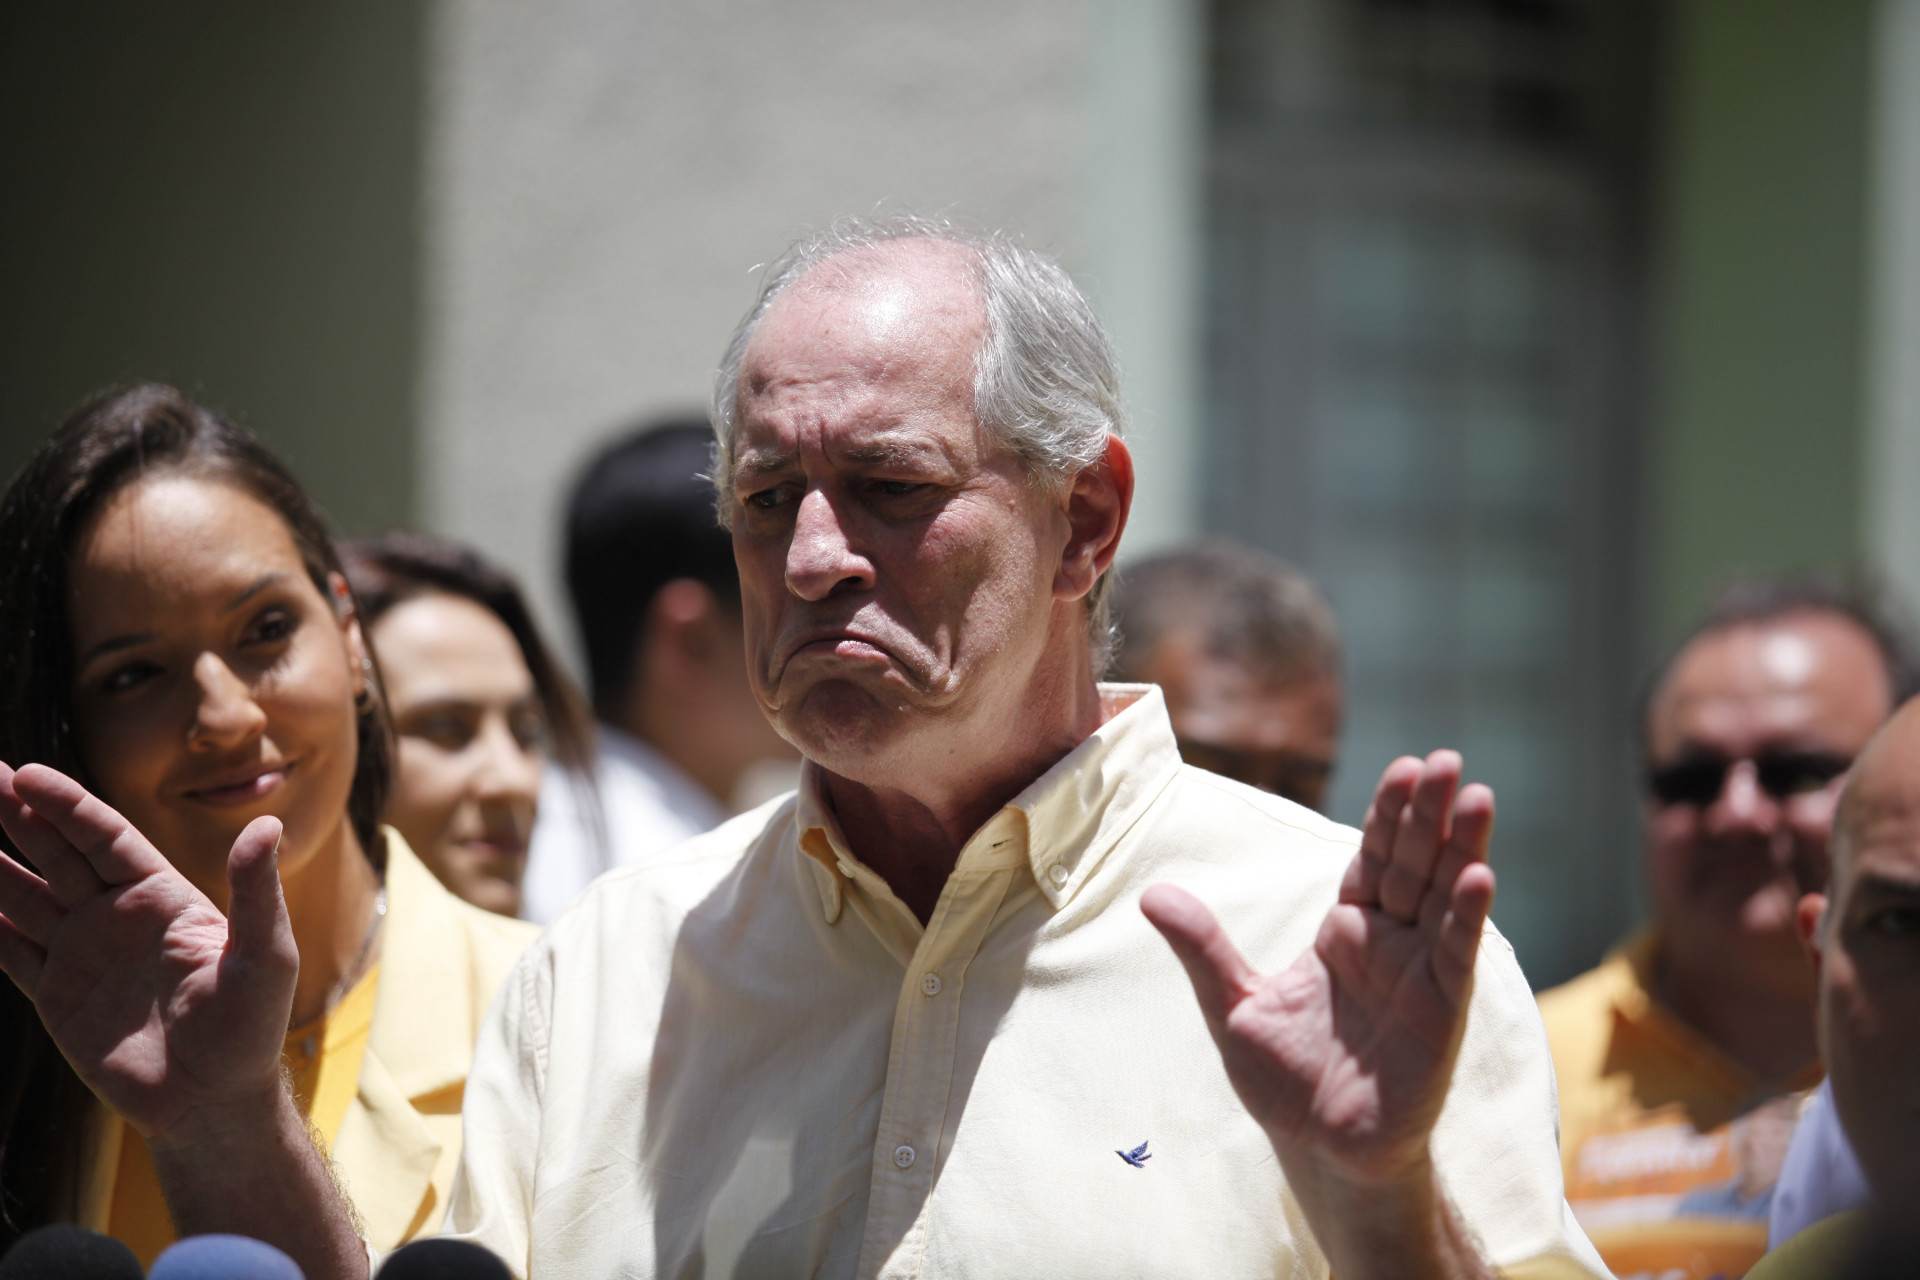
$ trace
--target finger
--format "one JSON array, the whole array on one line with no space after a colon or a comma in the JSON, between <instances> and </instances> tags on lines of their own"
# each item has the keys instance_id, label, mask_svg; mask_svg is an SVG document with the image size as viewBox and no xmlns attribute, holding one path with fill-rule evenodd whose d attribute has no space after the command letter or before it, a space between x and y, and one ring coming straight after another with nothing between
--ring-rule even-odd
<instances>
[{"instance_id":1,"label":"finger","mask_svg":"<svg viewBox=\"0 0 1920 1280\"><path fill-rule=\"evenodd\" d=\"M1436 945L1431 953L1434 981L1457 1009L1464 1003L1470 991L1474 965L1484 927L1489 915L1496 888L1494 872L1483 862L1472 862L1461 872L1452 889L1449 909L1442 921Z\"/></svg>"},{"instance_id":2,"label":"finger","mask_svg":"<svg viewBox=\"0 0 1920 1280\"><path fill-rule=\"evenodd\" d=\"M69 908L77 906L99 893L105 886L82 854L19 795L14 785L18 775L4 764L0 764L0 823L22 854L29 859L59 901Z\"/></svg>"},{"instance_id":3,"label":"finger","mask_svg":"<svg viewBox=\"0 0 1920 1280\"><path fill-rule=\"evenodd\" d=\"M1336 904L1323 920L1315 939L1315 952L1340 985L1356 995L1376 990L1379 985L1379 975L1373 962L1374 941L1381 935L1375 924L1379 918L1377 909L1360 907L1353 904Z\"/></svg>"},{"instance_id":4,"label":"finger","mask_svg":"<svg viewBox=\"0 0 1920 1280\"><path fill-rule=\"evenodd\" d=\"M67 911L42 879L0 851L0 914L11 920L20 931L37 945L45 947L54 927Z\"/></svg>"},{"instance_id":5,"label":"finger","mask_svg":"<svg viewBox=\"0 0 1920 1280\"><path fill-rule=\"evenodd\" d=\"M1360 849L1343 880L1340 896L1341 902L1369 906L1377 904L1381 879L1390 860L1402 814L1421 775L1423 764L1416 757L1404 756L1392 761L1382 775L1363 821Z\"/></svg>"},{"instance_id":6,"label":"finger","mask_svg":"<svg viewBox=\"0 0 1920 1280\"><path fill-rule=\"evenodd\" d=\"M237 839L230 854L227 868L230 897L228 908L228 956L233 961L251 966L274 967L290 952L291 930L277 868L278 848L283 829L279 818L263 817L253 820Z\"/></svg>"},{"instance_id":7,"label":"finger","mask_svg":"<svg viewBox=\"0 0 1920 1280\"><path fill-rule=\"evenodd\" d=\"M1153 885L1141 896L1141 910L1166 939L1186 969L1206 1020L1217 1032L1228 1014L1253 988L1260 975L1231 942L1211 911L1189 892L1170 885Z\"/></svg>"},{"instance_id":8,"label":"finger","mask_svg":"<svg viewBox=\"0 0 1920 1280\"><path fill-rule=\"evenodd\" d=\"M1450 750L1437 750L1429 756L1396 831L1391 857L1382 875L1380 907L1396 919L1415 922L1441 848L1446 839L1452 804L1461 768L1461 756Z\"/></svg>"},{"instance_id":9,"label":"finger","mask_svg":"<svg viewBox=\"0 0 1920 1280\"><path fill-rule=\"evenodd\" d=\"M1494 818L1494 794L1484 784L1471 784L1461 790L1455 803L1450 837L1437 862L1420 909L1419 924L1421 931L1430 938L1436 938L1441 920L1449 909L1453 887L1459 876L1469 865L1486 862Z\"/></svg>"},{"instance_id":10,"label":"finger","mask_svg":"<svg viewBox=\"0 0 1920 1280\"><path fill-rule=\"evenodd\" d=\"M124 817L66 775L43 765L33 764L22 767L13 777L14 792L84 857L96 875L107 885L123 884L168 868L166 860Z\"/></svg>"},{"instance_id":11,"label":"finger","mask_svg":"<svg viewBox=\"0 0 1920 1280\"><path fill-rule=\"evenodd\" d=\"M38 989L45 962L45 950L32 941L4 916L0 916L0 969L31 999Z\"/></svg>"}]
</instances>

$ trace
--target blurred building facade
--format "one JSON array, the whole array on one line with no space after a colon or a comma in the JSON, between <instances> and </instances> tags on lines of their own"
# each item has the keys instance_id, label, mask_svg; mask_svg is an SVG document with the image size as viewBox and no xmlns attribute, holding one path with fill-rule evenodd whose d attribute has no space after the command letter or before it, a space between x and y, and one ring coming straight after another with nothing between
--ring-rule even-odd
<instances>
[{"instance_id":1,"label":"blurred building facade","mask_svg":"<svg viewBox=\"0 0 1920 1280\"><path fill-rule=\"evenodd\" d=\"M1645 670L1717 584L1739 570L1867 567L1920 592L1920 0L987 0L963 6L881 6L866 0L553 0L351 0L319 10L197 0L163 7L11 6L0 18L1 467L7 471L88 390L135 376L166 377L246 418L287 455L349 532L412 521L477 541L523 573L556 624L555 504L588 444L640 416L699 403L755 271L795 231L845 213L901 208L1014 227L1063 258L1101 305L1125 363L1143 479L1130 550L1221 531L1293 557L1323 580L1346 624L1353 719L1334 814L1356 821L1373 774L1396 751L1457 744L1500 796L1498 917L1540 985L1587 966L1636 913L1634 694Z\"/></svg>"}]
</instances>

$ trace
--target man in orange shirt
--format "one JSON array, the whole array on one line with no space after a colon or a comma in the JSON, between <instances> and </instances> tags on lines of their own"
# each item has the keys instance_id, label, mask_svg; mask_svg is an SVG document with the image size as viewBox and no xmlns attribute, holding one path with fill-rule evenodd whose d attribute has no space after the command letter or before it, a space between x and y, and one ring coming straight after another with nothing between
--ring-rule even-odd
<instances>
[{"instance_id":1,"label":"man in orange shirt","mask_svg":"<svg viewBox=\"0 0 1920 1280\"><path fill-rule=\"evenodd\" d=\"M1890 629L1860 599L1811 584L1761 583L1730 592L1677 653L1654 686L1644 720L1648 766L1644 814L1653 923L1597 968L1540 998L1560 1086L1563 1158L1569 1202L1608 1264L1622 1277L1740 1277L1766 1249L1767 1208L1801 1098L1821 1077L1812 1016L1816 984L1794 925L1798 900L1827 883L1829 830L1839 787L1855 755L1914 685L1910 661Z\"/></svg>"}]
</instances>

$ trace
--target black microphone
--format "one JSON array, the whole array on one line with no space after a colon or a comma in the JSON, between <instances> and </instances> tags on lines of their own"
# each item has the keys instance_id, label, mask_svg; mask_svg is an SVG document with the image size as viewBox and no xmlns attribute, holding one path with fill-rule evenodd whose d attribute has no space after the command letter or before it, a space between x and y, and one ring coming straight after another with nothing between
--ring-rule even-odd
<instances>
[{"instance_id":1,"label":"black microphone","mask_svg":"<svg viewBox=\"0 0 1920 1280\"><path fill-rule=\"evenodd\" d=\"M142 1280L144 1272L135 1254L119 1240L66 1223L41 1227L19 1238L0 1260L0 1280Z\"/></svg>"},{"instance_id":2,"label":"black microphone","mask_svg":"<svg viewBox=\"0 0 1920 1280\"><path fill-rule=\"evenodd\" d=\"M429 1239L412 1243L390 1255L378 1271L375 1280L513 1280L510 1271L498 1257L483 1247L464 1241L449 1239Z\"/></svg>"},{"instance_id":3,"label":"black microphone","mask_svg":"<svg viewBox=\"0 0 1920 1280\"><path fill-rule=\"evenodd\" d=\"M259 1240L239 1235L211 1233L185 1238L166 1249L156 1261L146 1280L304 1280L303 1270L284 1252Z\"/></svg>"}]
</instances>

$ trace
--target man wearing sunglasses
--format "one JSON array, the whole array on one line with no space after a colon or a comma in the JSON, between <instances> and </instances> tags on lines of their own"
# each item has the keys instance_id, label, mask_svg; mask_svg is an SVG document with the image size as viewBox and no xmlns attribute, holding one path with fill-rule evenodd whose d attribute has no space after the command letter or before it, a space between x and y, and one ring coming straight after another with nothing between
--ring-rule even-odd
<instances>
[{"instance_id":1,"label":"man wearing sunglasses","mask_svg":"<svg viewBox=\"0 0 1920 1280\"><path fill-rule=\"evenodd\" d=\"M1821 1077L1813 1020L1815 981L1795 928L1798 899L1827 883L1829 830L1839 789L1853 758L1913 686L1905 648L1866 600L1807 582L1761 582L1724 596L1661 672L1645 705L1643 811L1652 922L1593 971L1540 997L1559 1080L1568 1199L1609 1264L1619 1276L1739 1277L1764 1253L1773 1187L1801 1098Z\"/></svg>"}]
</instances>

